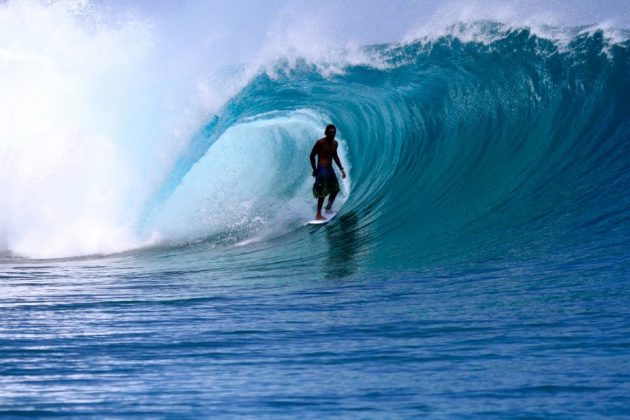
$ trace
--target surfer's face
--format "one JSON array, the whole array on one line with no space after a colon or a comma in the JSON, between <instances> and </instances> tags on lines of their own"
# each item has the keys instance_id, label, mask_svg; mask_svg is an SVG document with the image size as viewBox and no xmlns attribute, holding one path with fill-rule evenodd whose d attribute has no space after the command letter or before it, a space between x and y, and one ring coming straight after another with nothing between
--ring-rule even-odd
<instances>
[{"instance_id":1,"label":"surfer's face","mask_svg":"<svg viewBox=\"0 0 630 420\"><path fill-rule=\"evenodd\" d=\"M325 132L326 137L330 138L334 138L336 134L336 129L334 128L327 128Z\"/></svg>"}]
</instances>

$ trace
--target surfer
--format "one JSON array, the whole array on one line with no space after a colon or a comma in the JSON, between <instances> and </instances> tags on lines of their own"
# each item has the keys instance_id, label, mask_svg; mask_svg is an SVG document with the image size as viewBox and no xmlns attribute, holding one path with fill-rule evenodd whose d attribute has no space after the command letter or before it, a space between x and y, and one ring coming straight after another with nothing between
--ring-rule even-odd
<instances>
[{"instance_id":1,"label":"surfer","mask_svg":"<svg viewBox=\"0 0 630 420\"><path fill-rule=\"evenodd\" d=\"M312 176L316 177L313 189L313 196L318 200L317 207L316 220L328 220L321 213L322 207L326 196L328 196L328 205L324 208L328 211L331 210L335 199L340 190L338 181L332 164L334 160L342 174L342 178L346 178L346 174L340 162L337 151L339 143L335 140L336 128L333 124L328 124L325 129L325 136L316 142L310 154L310 162L313 169ZM317 156L317 167L315 163L315 156Z\"/></svg>"}]
</instances>

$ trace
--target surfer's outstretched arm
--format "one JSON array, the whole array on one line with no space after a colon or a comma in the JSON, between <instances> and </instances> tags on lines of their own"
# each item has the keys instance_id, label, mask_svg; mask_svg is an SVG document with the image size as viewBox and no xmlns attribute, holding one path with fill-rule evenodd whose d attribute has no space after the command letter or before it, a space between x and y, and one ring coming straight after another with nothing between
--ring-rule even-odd
<instances>
[{"instance_id":1,"label":"surfer's outstretched arm","mask_svg":"<svg viewBox=\"0 0 630 420\"><path fill-rule=\"evenodd\" d=\"M341 164L340 160L337 153L337 149L336 147L333 155L333 159L337 165L342 174L342 178L346 178L346 175L344 169Z\"/></svg>"}]
</instances>

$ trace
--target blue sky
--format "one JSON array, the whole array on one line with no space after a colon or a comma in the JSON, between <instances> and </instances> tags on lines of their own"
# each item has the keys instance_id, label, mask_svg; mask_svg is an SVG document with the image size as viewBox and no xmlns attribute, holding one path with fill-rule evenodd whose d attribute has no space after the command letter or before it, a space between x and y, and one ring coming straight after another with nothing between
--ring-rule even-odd
<instances>
[{"instance_id":1,"label":"blue sky","mask_svg":"<svg viewBox=\"0 0 630 420\"><path fill-rule=\"evenodd\" d=\"M276 18L287 15L303 15L329 13L330 19L341 20L348 29L348 34L370 42L395 40L411 26L429 20L441 11L466 7L475 8L490 15L498 8L509 7L522 16L545 14L553 15L561 25L588 24L607 21L626 28L630 28L630 0L481 0L475 1L413 0L323 0L315 1L293 0L185 0L181 1L163 0L100 0L97 2L121 10L134 10L146 16L169 19L184 15L193 16L205 21L208 26L223 25L239 26L248 31L262 30L271 23L276 23Z\"/></svg>"}]
</instances>

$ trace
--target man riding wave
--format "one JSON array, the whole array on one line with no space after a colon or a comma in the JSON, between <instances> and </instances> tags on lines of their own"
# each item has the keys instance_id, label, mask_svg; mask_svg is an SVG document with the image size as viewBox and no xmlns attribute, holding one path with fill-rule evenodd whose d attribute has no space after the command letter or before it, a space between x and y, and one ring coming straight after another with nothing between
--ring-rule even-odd
<instances>
[{"instance_id":1,"label":"man riding wave","mask_svg":"<svg viewBox=\"0 0 630 420\"><path fill-rule=\"evenodd\" d=\"M321 213L322 207L326 196L328 196L328 202L325 208L328 212L331 210L334 201L340 189L339 185L332 163L335 162L342 174L342 178L346 178L346 174L340 162L337 151L338 149L338 143L335 139L336 129L334 125L330 124L325 127L325 136L316 142L310 154L310 162L313 169L312 176L316 177L313 189L313 196L318 200L317 207L316 220L328 220ZM317 166L314 162L317 155Z\"/></svg>"}]
</instances>

